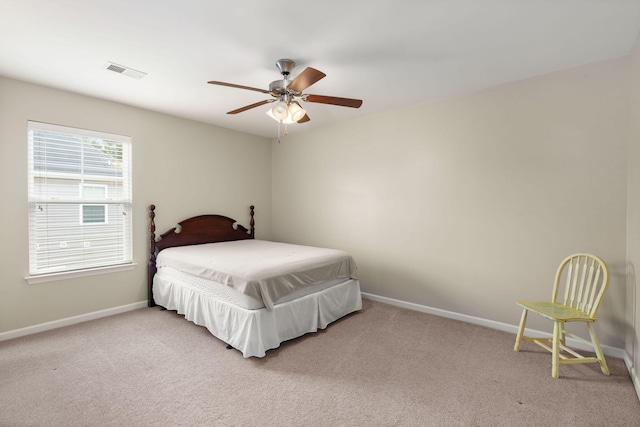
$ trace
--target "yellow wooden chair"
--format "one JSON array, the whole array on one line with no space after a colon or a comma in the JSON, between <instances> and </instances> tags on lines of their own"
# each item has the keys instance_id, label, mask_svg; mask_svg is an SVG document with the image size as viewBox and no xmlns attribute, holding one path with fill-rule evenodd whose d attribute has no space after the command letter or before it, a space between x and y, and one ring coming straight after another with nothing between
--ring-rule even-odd
<instances>
[{"instance_id":1,"label":"yellow wooden chair","mask_svg":"<svg viewBox=\"0 0 640 427\"><path fill-rule=\"evenodd\" d=\"M519 352L522 341L529 341L534 342L552 353L552 378L558 378L560 364L586 363L599 363L602 371L605 375L609 375L609 370L592 323L597 320L596 313L609 282L609 275L608 268L602 259L594 255L579 252L568 257L560 264L556 274L551 301L537 302L520 300L515 303L524 308L517 335L514 350ZM553 337L528 337L524 336L527 315L529 311L537 314L554 322ZM566 346L566 335L593 347L597 357L586 357ZM565 322L585 322L588 328L591 341L567 332L565 328Z\"/></svg>"}]
</instances>

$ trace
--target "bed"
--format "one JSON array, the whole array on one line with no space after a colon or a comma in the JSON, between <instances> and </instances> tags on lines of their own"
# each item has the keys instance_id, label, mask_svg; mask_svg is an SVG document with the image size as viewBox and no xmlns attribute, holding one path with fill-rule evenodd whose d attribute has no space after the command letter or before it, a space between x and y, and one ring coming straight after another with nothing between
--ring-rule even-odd
<instances>
[{"instance_id":1,"label":"bed","mask_svg":"<svg viewBox=\"0 0 640 427\"><path fill-rule=\"evenodd\" d=\"M149 220L148 306L152 307L157 305L185 316L187 320L207 328L213 335L241 352L245 358L265 356L267 350L279 347L282 342L325 328L331 323L362 308L360 288L354 259L343 251L255 239L255 207L250 205L250 229L246 228L233 219L220 215L202 215L186 219L158 237L155 232L155 205L149 205Z\"/></svg>"}]
</instances>

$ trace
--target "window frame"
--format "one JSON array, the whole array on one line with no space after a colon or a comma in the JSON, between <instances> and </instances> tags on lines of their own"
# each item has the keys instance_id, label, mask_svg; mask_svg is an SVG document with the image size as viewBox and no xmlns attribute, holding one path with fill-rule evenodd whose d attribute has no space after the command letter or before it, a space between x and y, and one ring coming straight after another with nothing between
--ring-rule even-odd
<instances>
[{"instance_id":1,"label":"window frame","mask_svg":"<svg viewBox=\"0 0 640 427\"><path fill-rule=\"evenodd\" d=\"M32 121L28 121L28 168L29 275L25 278L29 284L133 269L136 265L133 259L132 137ZM105 177L96 176L95 167L88 163L74 164L73 155L88 153L100 159ZM76 180L80 188L74 194L49 183L60 177L61 173L49 171L61 165L68 168L64 173L67 187ZM84 222L83 206L104 206L104 222ZM67 236L63 233L68 233L70 242L76 252L63 254L65 261L60 261L61 265L49 266L49 261L43 261L55 256L55 249L67 250ZM62 147L70 153L69 157L57 156L57 160L41 159L43 150L52 149ZM98 232L113 238L100 249L107 250L107 256L103 257L97 252L101 243L94 245L90 239L100 242ZM85 195L84 187L104 187L104 198L93 193ZM72 223L67 222L74 216L65 206L71 206L78 205L79 219ZM59 233L56 240L50 237L48 226L53 220L53 226L63 227L55 230ZM48 208L62 210L67 213L57 217ZM116 208L113 212L115 223L110 222L111 206ZM116 185L114 192L109 191L109 185ZM42 220L48 233L42 231ZM45 214L40 213L46 204ZM68 258L70 265L64 265ZM119 150L114 153L113 146Z\"/></svg>"}]
</instances>

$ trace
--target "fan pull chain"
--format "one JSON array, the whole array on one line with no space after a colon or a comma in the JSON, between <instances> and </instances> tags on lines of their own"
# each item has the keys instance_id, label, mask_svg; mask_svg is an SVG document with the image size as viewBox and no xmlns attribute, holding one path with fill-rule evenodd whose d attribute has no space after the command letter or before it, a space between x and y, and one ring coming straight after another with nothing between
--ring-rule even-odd
<instances>
[{"instance_id":1,"label":"fan pull chain","mask_svg":"<svg viewBox=\"0 0 640 427\"><path fill-rule=\"evenodd\" d=\"M280 137L281 133L281 125L283 122L284 121L280 120L278 122L278 136L277 140L279 144L281 141ZM286 122L284 125L284 136L287 136L288 134L288 130Z\"/></svg>"},{"instance_id":2,"label":"fan pull chain","mask_svg":"<svg viewBox=\"0 0 640 427\"><path fill-rule=\"evenodd\" d=\"M278 136L277 138L279 144L281 142L280 137L280 127L282 122L279 119L278 124Z\"/></svg>"}]
</instances>

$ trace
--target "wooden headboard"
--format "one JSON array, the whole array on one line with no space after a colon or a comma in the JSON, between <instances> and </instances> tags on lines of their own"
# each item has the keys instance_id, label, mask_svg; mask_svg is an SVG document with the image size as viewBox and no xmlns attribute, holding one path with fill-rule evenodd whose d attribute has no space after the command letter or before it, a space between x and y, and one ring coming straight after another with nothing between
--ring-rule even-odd
<instances>
[{"instance_id":1,"label":"wooden headboard","mask_svg":"<svg viewBox=\"0 0 640 427\"><path fill-rule=\"evenodd\" d=\"M247 239L253 239L255 235L254 206L250 206L250 230L246 228L233 219L225 216L212 214L192 217L179 222L177 226L160 235L160 238L156 240L155 227L155 205L148 206L149 212L149 251L148 274L148 307L155 306L152 288L154 276L157 270L156 265L156 258L159 251L171 247L240 240Z\"/></svg>"}]
</instances>

